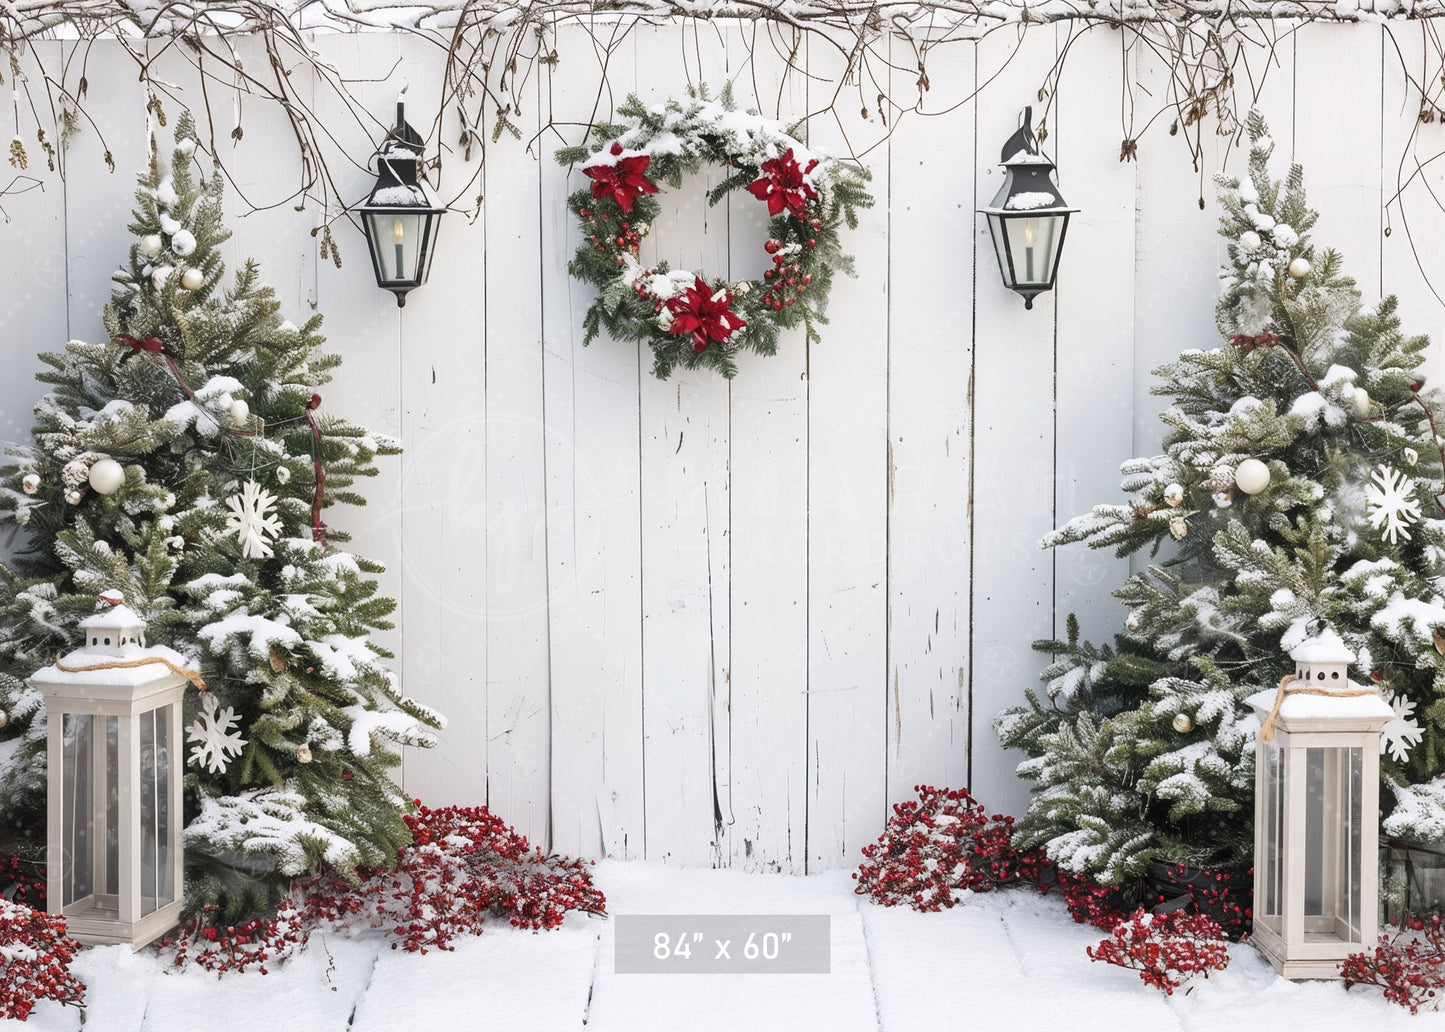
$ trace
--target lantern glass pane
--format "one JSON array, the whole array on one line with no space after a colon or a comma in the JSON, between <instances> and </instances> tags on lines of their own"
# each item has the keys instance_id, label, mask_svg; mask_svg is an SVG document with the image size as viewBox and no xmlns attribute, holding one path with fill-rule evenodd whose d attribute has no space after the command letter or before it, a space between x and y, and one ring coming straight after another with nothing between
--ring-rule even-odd
<instances>
[{"instance_id":1,"label":"lantern glass pane","mask_svg":"<svg viewBox=\"0 0 1445 1032\"><path fill-rule=\"evenodd\" d=\"M1361 940L1363 800L1363 751L1360 747L1308 748L1307 759L1305 858L1305 942L1338 942L1357 943Z\"/></svg>"},{"instance_id":2,"label":"lantern glass pane","mask_svg":"<svg viewBox=\"0 0 1445 1032\"><path fill-rule=\"evenodd\" d=\"M1347 754L1347 770L1341 779L1342 807L1346 820L1347 833L1342 836L1341 844L1343 852L1340 862L1341 869L1345 874L1343 889L1347 903L1342 909L1343 922L1342 935L1352 942L1361 942L1361 908L1363 848L1363 751L1360 747L1341 751Z\"/></svg>"},{"instance_id":3,"label":"lantern glass pane","mask_svg":"<svg viewBox=\"0 0 1445 1032\"><path fill-rule=\"evenodd\" d=\"M425 232L428 219L427 212L369 212L365 217L369 225L374 261L382 283L419 283L420 264L424 254Z\"/></svg>"},{"instance_id":4,"label":"lantern glass pane","mask_svg":"<svg viewBox=\"0 0 1445 1032\"><path fill-rule=\"evenodd\" d=\"M67 907L94 894L94 871L91 820L95 790L92 780L95 744L95 721L90 714L63 714L63 842L62 865L63 905Z\"/></svg>"},{"instance_id":5,"label":"lantern glass pane","mask_svg":"<svg viewBox=\"0 0 1445 1032\"><path fill-rule=\"evenodd\" d=\"M989 214L986 218L992 234L996 258L999 262L1000 272L1003 282L1011 288L1015 285L1015 278L1009 266L1008 258L1007 241L1004 230L1005 219L1001 215Z\"/></svg>"},{"instance_id":6,"label":"lantern glass pane","mask_svg":"<svg viewBox=\"0 0 1445 1032\"><path fill-rule=\"evenodd\" d=\"M1005 219L1009 250L1011 257L1016 286L1049 286L1052 282L1059 241L1059 230L1063 223L1063 217L1056 215L1038 215L1022 217L1015 216Z\"/></svg>"},{"instance_id":7,"label":"lantern glass pane","mask_svg":"<svg viewBox=\"0 0 1445 1032\"><path fill-rule=\"evenodd\" d=\"M141 896L140 915L145 916L175 899L173 854L171 841L172 831L169 807L171 775L168 752L170 707L166 706L142 713L139 719L140 769L140 787L138 840L141 847Z\"/></svg>"},{"instance_id":8,"label":"lantern glass pane","mask_svg":"<svg viewBox=\"0 0 1445 1032\"><path fill-rule=\"evenodd\" d=\"M117 717L67 713L63 715L63 848L62 901L66 914L102 912L111 918L118 915L119 838L118 725Z\"/></svg>"},{"instance_id":9,"label":"lantern glass pane","mask_svg":"<svg viewBox=\"0 0 1445 1032\"><path fill-rule=\"evenodd\" d=\"M1320 917L1325 913L1326 821L1327 814L1332 815L1332 807L1327 807L1325 779L1325 749L1311 748L1306 750L1305 829L1305 892L1304 913L1306 918Z\"/></svg>"},{"instance_id":10,"label":"lantern glass pane","mask_svg":"<svg viewBox=\"0 0 1445 1032\"><path fill-rule=\"evenodd\" d=\"M1263 802L1264 856L1264 895L1260 919L1278 935L1282 930L1282 879L1283 873L1281 844L1283 837L1283 806L1286 768L1282 761L1282 751L1275 742L1265 745Z\"/></svg>"}]
</instances>

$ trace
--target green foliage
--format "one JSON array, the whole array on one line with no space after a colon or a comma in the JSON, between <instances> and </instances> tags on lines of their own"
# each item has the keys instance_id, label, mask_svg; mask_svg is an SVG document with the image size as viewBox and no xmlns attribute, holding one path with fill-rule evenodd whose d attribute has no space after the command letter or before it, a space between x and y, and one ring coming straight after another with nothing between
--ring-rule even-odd
<instances>
[{"instance_id":1,"label":"green foliage","mask_svg":"<svg viewBox=\"0 0 1445 1032\"><path fill-rule=\"evenodd\" d=\"M95 611L97 592L115 587L147 622L148 639L193 657L221 704L237 711L245 750L220 774L190 760L185 767L189 903L221 903L232 916L273 902L290 876L325 868L352 877L357 866L387 866L411 836L401 818L409 803L391 778L401 743L428 745L442 718L402 694L372 636L386 627L394 602L377 594L376 564L333 547L346 536L331 530L329 547L312 538L317 459L324 470L324 505L364 502L354 487L398 446L321 408L314 413L323 435L316 443L305 415L341 359L323 351L319 315L299 327L281 319L276 298L249 261L227 282L218 246L229 236L221 221L221 178L199 182L193 168L194 126L182 115L171 170L142 179L131 229L135 236L104 317L109 341L75 342L43 357L48 391L36 406L32 443L10 450L17 464L0 491L0 519L22 529L22 549L14 566L0 565L0 707L8 712L9 761L0 772L0 804L28 807L44 794L44 713L25 677L77 643L76 622ZM225 502L253 479L274 497L281 527L268 556L244 554ZM103 456L122 463L126 482L108 497L88 488L89 465ZM193 292L180 283L183 269L199 269L205 282ZM162 341L165 354L129 346L122 338ZM201 707L188 692L187 724ZM161 240L160 253L147 254L144 239ZM236 401L250 412L238 424Z\"/></svg>"},{"instance_id":2,"label":"green foliage","mask_svg":"<svg viewBox=\"0 0 1445 1032\"><path fill-rule=\"evenodd\" d=\"M1358 654L1356 678L1377 678L1385 696L1413 704L1423 735L1404 760L1382 756L1386 783L1398 801L1445 769L1445 661L1434 645L1434 630L1445 625L1440 579L1445 568L1445 523L1433 499L1441 490L1440 458L1417 386L1427 340L1403 333L1392 296L1367 310L1335 251L1317 251L1307 236L1317 217L1306 204L1302 169L1294 165L1283 182L1270 180L1268 128L1253 115L1249 172L1245 178L1218 177L1227 260L1217 318L1225 346L1187 353L1157 371L1155 393L1169 398L1163 454L1128 460L1122 466L1125 501L1098 506L1044 537L1045 548L1081 542L1127 555L1147 549L1158 561L1115 591L1128 615L1112 650L1097 650L1076 638L1036 645L1055 657L1043 675L1049 690L999 718L1001 741L1028 754L1018 772L1035 783L1030 810L1019 826L1026 845L1042 844L1064 868L1113 884L1137 876L1156 858L1243 871L1251 863L1253 737L1258 723L1244 700L1275 685L1293 667L1287 652L1314 630L1329 625ZM1400 471L1422 516L1393 541L1374 520L1366 489L1382 465ZM1417 793L1386 827L1403 834L1445 820L1445 810ZM1235 485L1235 469L1247 459L1259 459L1271 470L1268 487L1252 496Z\"/></svg>"}]
</instances>

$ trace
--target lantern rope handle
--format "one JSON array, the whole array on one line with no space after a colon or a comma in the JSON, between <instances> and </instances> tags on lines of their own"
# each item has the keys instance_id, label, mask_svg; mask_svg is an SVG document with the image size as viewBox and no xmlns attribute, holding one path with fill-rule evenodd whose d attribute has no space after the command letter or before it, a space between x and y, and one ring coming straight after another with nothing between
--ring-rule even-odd
<instances>
[{"instance_id":1,"label":"lantern rope handle","mask_svg":"<svg viewBox=\"0 0 1445 1032\"><path fill-rule=\"evenodd\" d=\"M1284 676L1280 681L1274 703L1259 732L1259 740L1268 743L1274 739L1274 724L1286 696L1298 694L1327 695L1342 697L1360 697L1368 695L1379 695L1378 691L1372 688L1341 691L1309 687L1304 685L1297 687L1289 687L1296 679L1296 675L1292 673Z\"/></svg>"},{"instance_id":2,"label":"lantern rope handle","mask_svg":"<svg viewBox=\"0 0 1445 1032\"><path fill-rule=\"evenodd\" d=\"M58 653L54 664L59 671L70 673L112 669L133 668L153 664L162 664L178 675L184 678L201 691L207 690L207 685L197 671L183 668L160 656L148 657L131 660L114 661L82 666L67 666L62 663Z\"/></svg>"}]
</instances>

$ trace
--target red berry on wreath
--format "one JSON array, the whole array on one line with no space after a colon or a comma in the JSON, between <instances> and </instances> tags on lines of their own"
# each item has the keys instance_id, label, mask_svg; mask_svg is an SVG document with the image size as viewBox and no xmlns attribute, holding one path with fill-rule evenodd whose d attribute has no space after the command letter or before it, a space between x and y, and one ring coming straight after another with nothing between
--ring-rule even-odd
<instances>
[{"instance_id":1,"label":"red berry on wreath","mask_svg":"<svg viewBox=\"0 0 1445 1032\"><path fill-rule=\"evenodd\" d=\"M765 280L771 280L774 274L774 270L769 269L764 272L764 276Z\"/></svg>"},{"instance_id":2,"label":"red berry on wreath","mask_svg":"<svg viewBox=\"0 0 1445 1032\"><path fill-rule=\"evenodd\" d=\"M811 238L808 240L808 244L809 248L816 247L816 239Z\"/></svg>"},{"instance_id":3,"label":"red berry on wreath","mask_svg":"<svg viewBox=\"0 0 1445 1032\"><path fill-rule=\"evenodd\" d=\"M765 251L770 255L776 253L780 246L780 241L773 239L769 239L764 246Z\"/></svg>"},{"instance_id":4,"label":"red berry on wreath","mask_svg":"<svg viewBox=\"0 0 1445 1032\"><path fill-rule=\"evenodd\" d=\"M807 275L803 275L802 280L803 284L808 285L811 283L811 276Z\"/></svg>"},{"instance_id":5,"label":"red berry on wreath","mask_svg":"<svg viewBox=\"0 0 1445 1032\"><path fill-rule=\"evenodd\" d=\"M620 236L615 238L616 245L620 247L624 246L625 242L623 237Z\"/></svg>"}]
</instances>

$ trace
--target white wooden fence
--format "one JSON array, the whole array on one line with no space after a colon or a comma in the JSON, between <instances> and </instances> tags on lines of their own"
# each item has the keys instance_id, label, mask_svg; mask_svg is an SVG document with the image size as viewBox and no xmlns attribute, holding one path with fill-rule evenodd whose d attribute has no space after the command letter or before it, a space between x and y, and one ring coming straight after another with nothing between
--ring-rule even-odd
<instances>
[{"instance_id":1,"label":"white wooden fence","mask_svg":"<svg viewBox=\"0 0 1445 1032\"><path fill-rule=\"evenodd\" d=\"M1110 635L1122 616L1108 593L1128 573L1128 562L1078 549L1041 553L1035 542L1059 520L1116 495L1118 462L1158 444L1150 370L1186 346L1212 347L1217 247L1210 172L1244 163L1206 122L1203 170L1157 125L1132 163L1119 163L1123 85L1162 98L1167 74L1127 33L1097 28L1075 38L1054 98L1048 143L1076 216L1056 289L1028 311L1003 287L976 209L998 189L997 152L1074 30L1060 24L935 50L921 109L887 130L875 115L815 118L813 144L867 149L877 204L851 239L859 276L835 287L824 342L810 348L795 334L773 359L746 358L734 382L683 372L664 384L649 376L647 356L605 339L584 350L579 325L590 296L565 271L577 238L564 199L583 179L550 160L556 146L577 141L598 97L599 64L580 30L561 34L558 65L523 86L523 134L572 123L528 149L508 139L487 148L479 219L446 219L431 281L400 310L374 286L360 235L342 236L344 268L316 259L315 216L282 203L295 160L273 113L247 106L235 190L266 210L235 221L230 257L255 256L291 313L323 312L331 345L348 360L324 404L403 440L407 452L370 487L368 509L331 516L389 568L382 587L401 602L395 647L407 690L450 716L441 748L406 757L406 789L430 802L486 803L536 840L569 852L796 871L849 866L915 784L967 785L991 807L1019 813L1027 794L989 728L992 716L1034 683L1041 662L1029 642L1057 633L1071 610L1094 638ZM1240 65L1236 90L1259 98L1285 159L1304 161L1321 242L1340 247L1368 297L1398 291L1410 328L1430 331L1441 314L1415 259L1438 280L1445 267L1437 162L1404 191L1412 232L1383 207L1421 158L1445 148L1445 128L1418 125L1396 46L1420 81L1432 81L1415 28L1324 27L1301 29L1275 53ZM37 351L102 334L99 313L126 245L133 173L144 161L144 106L132 64L107 43L89 53L90 106L120 171L105 175L98 133L87 129L70 145L68 179L1 202L0 321L7 374L0 382L0 439L27 436ZM749 26L639 27L612 61L599 115L629 90L657 99L739 75ZM764 225L751 205L706 207L700 182L672 197L653 246L675 263L741 276L758 265ZM435 111L438 52L414 36L318 35L315 46L349 78L392 77L355 86L372 114L387 119L400 79L410 80L410 111ZM804 53L808 75L784 75L761 41L738 95L787 121L821 107L843 69L839 54L819 45ZM898 46L892 88L905 96L916 73ZM353 127L337 145L363 160L372 143ZM347 200L364 196L370 178L355 167ZM453 160L451 188L472 170Z\"/></svg>"}]
</instances>

